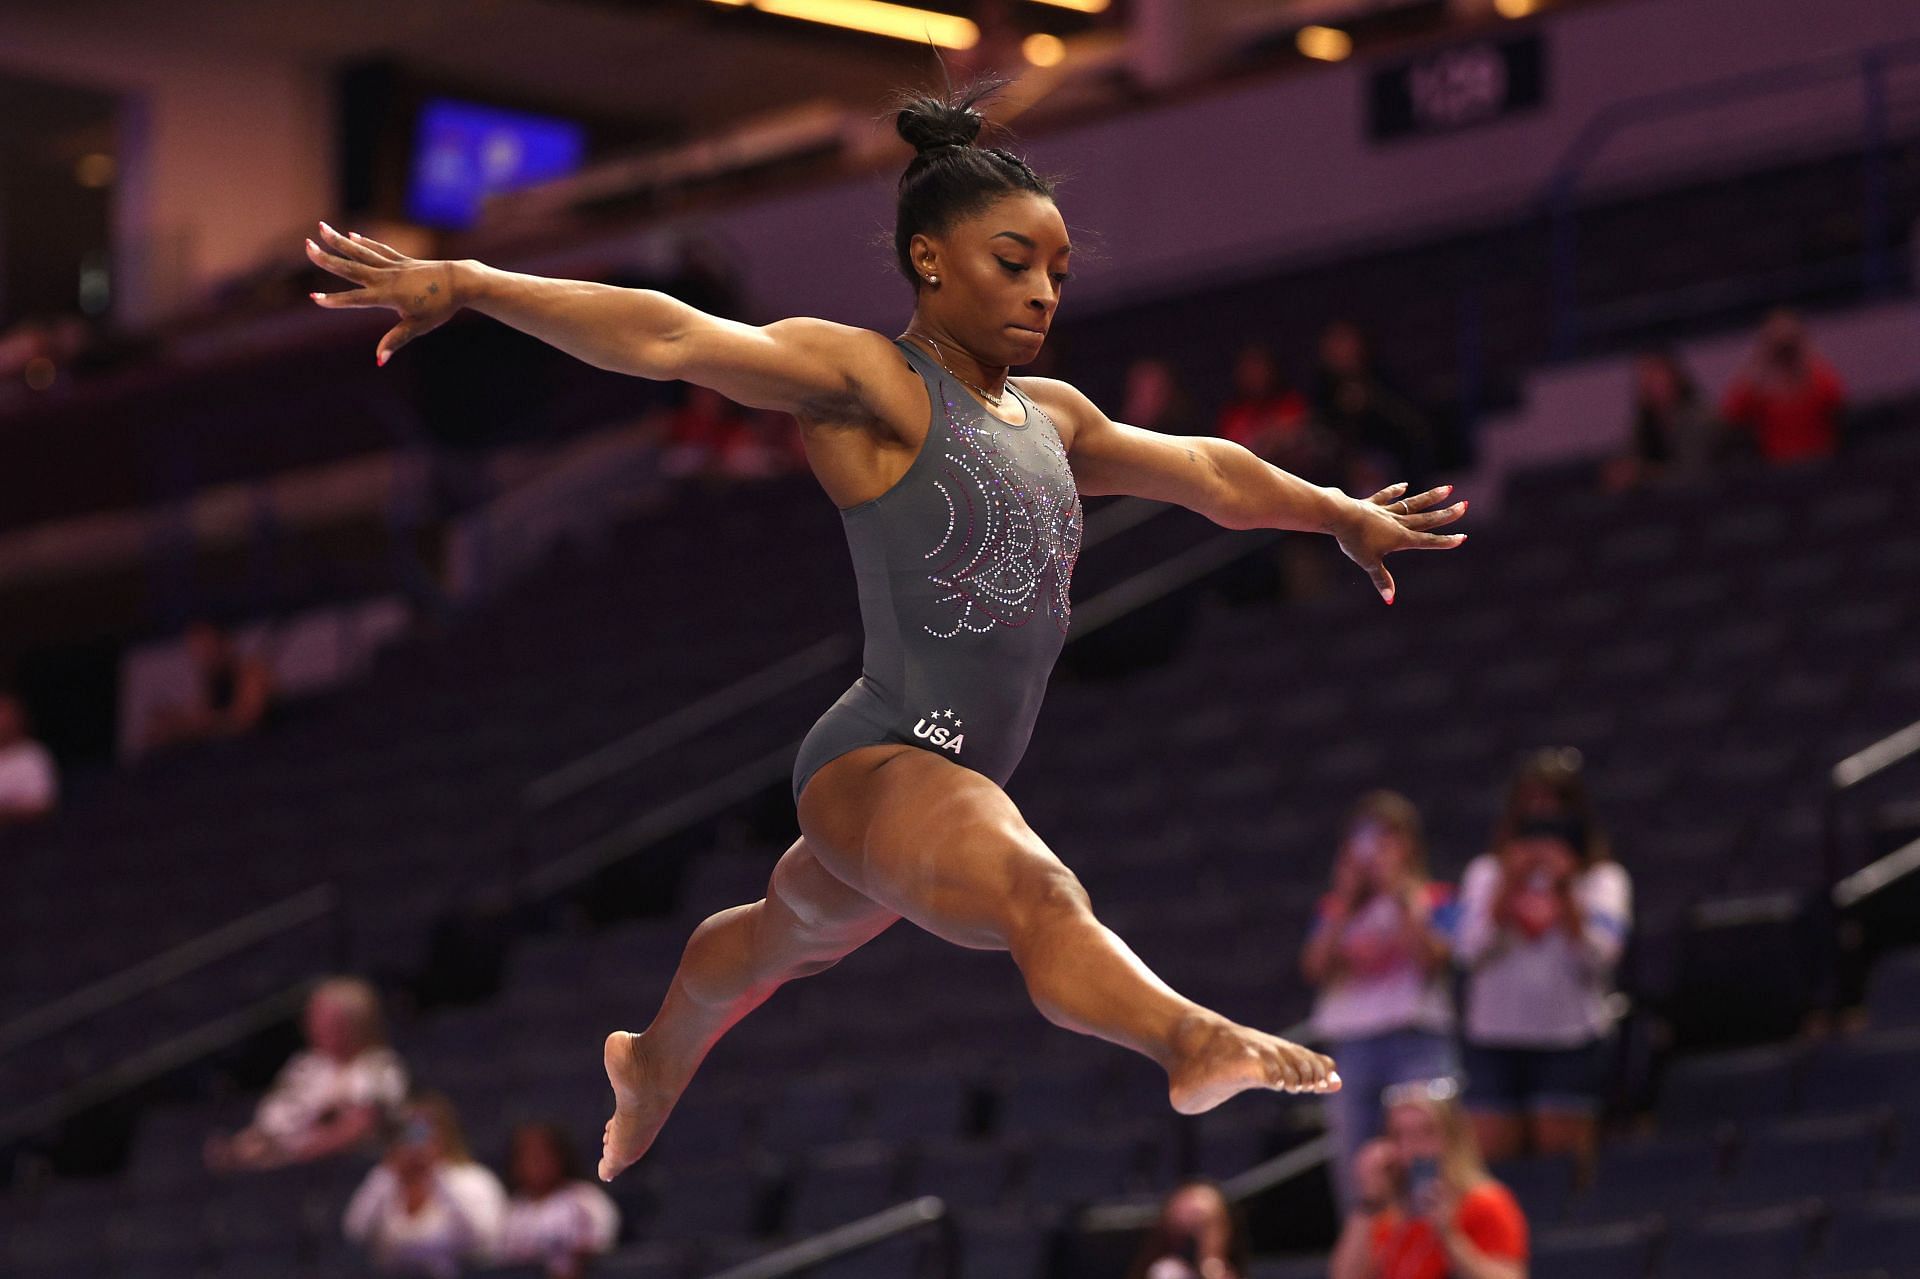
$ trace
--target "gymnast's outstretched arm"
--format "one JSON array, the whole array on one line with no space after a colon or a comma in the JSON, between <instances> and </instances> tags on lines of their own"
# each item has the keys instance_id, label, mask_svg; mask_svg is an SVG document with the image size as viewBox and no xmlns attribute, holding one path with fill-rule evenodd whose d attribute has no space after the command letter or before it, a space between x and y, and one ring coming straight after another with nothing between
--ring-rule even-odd
<instances>
[{"instance_id":1,"label":"gymnast's outstretched arm","mask_svg":"<svg viewBox=\"0 0 1920 1279\"><path fill-rule=\"evenodd\" d=\"M463 308L487 314L597 368L657 380L682 380L706 386L745 406L804 415L812 407L836 408L861 398L860 373L885 356L886 339L873 331L802 316L755 326L713 316L660 291L508 272L474 260L420 260L357 233L344 235L322 222L319 243L309 238L305 248L313 263L359 287L311 297L327 308L388 308L400 318L378 343L375 360L382 365L411 340L439 327Z\"/></svg>"},{"instance_id":2,"label":"gymnast's outstretched arm","mask_svg":"<svg viewBox=\"0 0 1920 1279\"><path fill-rule=\"evenodd\" d=\"M1235 442L1216 437L1172 436L1112 421L1087 397L1065 381L1023 377L1018 380L1044 404L1058 407L1070 463L1082 494L1127 494L1182 505L1229 529L1267 528L1330 533L1348 556L1366 571L1387 603L1393 602L1394 583L1383 562L1385 554L1404 549L1450 549L1464 542L1466 534L1438 534L1428 531L1457 519L1467 510L1467 501L1436 507L1452 490L1446 485L1406 498L1406 483L1395 484L1363 500L1352 497L1335 488L1317 485L1270 464Z\"/></svg>"}]
</instances>

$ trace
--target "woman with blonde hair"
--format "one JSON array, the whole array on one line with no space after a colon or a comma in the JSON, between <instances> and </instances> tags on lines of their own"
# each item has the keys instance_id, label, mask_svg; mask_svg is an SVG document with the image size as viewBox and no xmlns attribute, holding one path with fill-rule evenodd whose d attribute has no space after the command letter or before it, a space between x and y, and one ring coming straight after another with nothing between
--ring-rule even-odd
<instances>
[{"instance_id":1,"label":"woman with blonde hair","mask_svg":"<svg viewBox=\"0 0 1920 1279\"><path fill-rule=\"evenodd\" d=\"M1303 975L1319 991L1312 1016L1315 1032L1342 1066L1343 1088L1327 1098L1326 1114L1334 1145L1335 1189L1342 1206L1353 1202L1352 1164L1359 1146L1379 1133L1381 1093L1390 1085L1452 1074L1457 1068L1452 1040L1454 1015L1449 984L1449 891L1428 879L1423 828L1418 809L1404 795L1378 789L1363 796L1352 808L1333 872L1331 889L1322 899L1301 956Z\"/></svg>"},{"instance_id":2,"label":"woman with blonde hair","mask_svg":"<svg viewBox=\"0 0 1920 1279\"><path fill-rule=\"evenodd\" d=\"M1386 1136L1363 1147L1354 1162L1359 1201L1348 1215L1332 1259L1330 1279L1526 1279L1528 1272L1528 1223L1510 1190L1489 1175L1453 1079L1445 1078L1397 1085L1385 1094Z\"/></svg>"},{"instance_id":3,"label":"woman with blonde hair","mask_svg":"<svg viewBox=\"0 0 1920 1279\"><path fill-rule=\"evenodd\" d=\"M290 1057L259 1104L250 1126L231 1136L216 1134L207 1141L205 1156L209 1167L225 1171L271 1168L329 1157L369 1143L405 1098L408 1086L406 1067L388 1045L377 992L370 983L357 977L337 976L319 981L307 999L301 1024L308 1047Z\"/></svg>"},{"instance_id":4,"label":"woman with blonde hair","mask_svg":"<svg viewBox=\"0 0 1920 1279\"><path fill-rule=\"evenodd\" d=\"M351 1198L343 1223L346 1238L365 1247L379 1270L449 1277L470 1265L490 1264L498 1251L507 1203L506 1192L496 1175L472 1158L455 1106L444 1095L428 1092L415 1097L382 1162L371 1170Z\"/></svg>"}]
</instances>

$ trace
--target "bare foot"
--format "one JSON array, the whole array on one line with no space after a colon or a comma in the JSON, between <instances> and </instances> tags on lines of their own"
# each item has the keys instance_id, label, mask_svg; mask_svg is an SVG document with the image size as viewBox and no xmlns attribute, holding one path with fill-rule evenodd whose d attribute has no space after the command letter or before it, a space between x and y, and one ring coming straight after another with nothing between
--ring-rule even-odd
<instances>
[{"instance_id":1,"label":"bare foot","mask_svg":"<svg viewBox=\"0 0 1920 1279\"><path fill-rule=\"evenodd\" d=\"M616 1030L606 1038L603 1051L604 1064L615 1095L615 1110L603 1133L603 1154L597 1170L601 1179L608 1182L639 1159L653 1143L678 1098L679 1090L662 1085L659 1070L646 1050L642 1036Z\"/></svg>"},{"instance_id":2,"label":"bare foot","mask_svg":"<svg viewBox=\"0 0 1920 1279\"><path fill-rule=\"evenodd\" d=\"M1211 1013L1187 1018L1175 1035L1175 1063L1169 1067L1169 1094L1173 1107L1182 1114L1200 1114L1247 1089L1261 1088L1292 1092L1326 1093L1339 1090L1340 1080L1331 1059L1278 1037L1246 1027Z\"/></svg>"}]
</instances>

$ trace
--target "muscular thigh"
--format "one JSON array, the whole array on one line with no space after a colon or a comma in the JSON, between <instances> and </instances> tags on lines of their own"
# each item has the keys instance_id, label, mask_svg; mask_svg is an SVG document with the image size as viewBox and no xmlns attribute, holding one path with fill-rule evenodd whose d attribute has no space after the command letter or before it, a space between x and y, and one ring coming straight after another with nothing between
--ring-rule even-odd
<instances>
[{"instance_id":1,"label":"muscular thigh","mask_svg":"<svg viewBox=\"0 0 1920 1279\"><path fill-rule=\"evenodd\" d=\"M794 842L776 863L767 891L768 902L791 915L809 936L863 941L883 931L900 917L898 913L882 906L831 872L820 860L804 836Z\"/></svg>"},{"instance_id":2,"label":"muscular thigh","mask_svg":"<svg viewBox=\"0 0 1920 1279\"><path fill-rule=\"evenodd\" d=\"M816 772L800 798L799 815L806 842L836 877L935 935L966 947L1003 949L1022 912L1086 899L1075 876L1028 826L1004 791L991 779L924 750L901 746L874 746L848 752Z\"/></svg>"}]
</instances>

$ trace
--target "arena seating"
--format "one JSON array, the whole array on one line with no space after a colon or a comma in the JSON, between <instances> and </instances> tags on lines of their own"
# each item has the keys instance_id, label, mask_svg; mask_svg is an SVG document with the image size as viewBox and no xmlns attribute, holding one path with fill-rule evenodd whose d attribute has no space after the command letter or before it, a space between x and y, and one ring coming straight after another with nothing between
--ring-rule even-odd
<instances>
[{"instance_id":1,"label":"arena seating","mask_svg":"<svg viewBox=\"0 0 1920 1279\"><path fill-rule=\"evenodd\" d=\"M1321 599L1235 608L1206 604L1178 661L1116 682L1060 678L1015 791L1037 826L1081 872L1100 911L1170 980L1238 1018L1280 1027L1306 1011L1293 966L1345 795L1391 779L1424 807L1441 873L1451 875L1482 845L1503 768L1521 747L1557 741L1585 751L1621 859L1635 877L1643 930L1681 927L1683 905L1704 896L1817 885L1814 814L1822 765L1900 724L1920 667L1894 640L1916 622L1914 599L1871 589L1920 563L1920 541L1901 518L1915 494L1905 436L1890 435L1843 462L1602 500L1564 486L1519 492L1504 521L1475 531L1471 552L1405 563L1401 602L1388 614L1356 575ZM827 975L787 988L718 1048L654 1151L616 1187L649 1273L680 1274L929 1192L991 1227L982 1257L1036 1254L1069 1205L1153 1190L1187 1167L1229 1172L1310 1132L1312 1104L1259 1096L1236 1103L1232 1122L1175 1120L1154 1067L1051 1028L1031 1010L1004 956L960 952L901 925ZM1880 1027L1855 1037L1678 1060L1666 1070L1655 1109L1658 1136L1609 1145L1592 1186L1576 1189L1564 1164L1509 1168L1550 1255L1574 1273L1625 1274L1651 1257L1659 1274L1756 1273L1782 1256L1853 1262L1911 1225L1920 1139L1910 959L1883 963L1867 995ZM516 947L500 998L427 1016L399 1042L420 1078L457 1098L483 1152L497 1153L515 1119L556 1115L586 1143L605 1117L598 1037L648 1016L688 929L709 910L755 892L777 848L716 850L685 881L674 916L534 939ZM57 1188L11 1236L22 1273L74 1273L34 1250L68 1237L49 1222L110 1203L123 1228L84 1241L95 1261L138 1238L141 1274L230 1257L234 1274L276 1248L327 1274L347 1264L333 1233L350 1168L214 1183L197 1171L197 1135L232 1112L227 1106L155 1114L122 1182ZM152 1205L188 1199L212 1205L197 1226ZM248 1232L273 1215L305 1226L292 1240ZM487 678L515 668L504 646Z\"/></svg>"},{"instance_id":2,"label":"arena seating","mask_svg":"<svg viewBox=\"0 0 1920 1279\"><path fill-rule=\"evenodd\" d=\"M1293 966L1347 801L1373 784L1403 788L1426 814L1438 873L1452 878L1485 843L1501 779L1518 750L1545 743L1579 746L1636 896L1639 938L1628 984L1661 991L1696 902L1818 887L1821 778L1830 762L1910 720L1920 699L1920 659L1902 641L1920 621L1920 598L1895 588L1920 572L1916 411L1835 462L1604 498L1564 475L1534 477L1459 555L1404 558L1392 611L1344 564L1324 597L1238 607L1205 602L1175 662L1114 681L1061 675L1013 792L1034 824L1082 874L1102 915L1178 987L1246 1022L1285 1027L1308 1008ZM77 784L59 821L5 842L6 1016L293 890L334 879L346 887L356 964L401 979L418 972L431 922L505 874L519 789L542 772L852 622L852 597L831 509L802 481L689 500L619 531L602 554L564 565L450 634L424 637L389 657L371 681L240 747L194 752ZM969 1275L1034 1275L1050 1234L1073 1204L1156 1190L1185 1169L1231 1173L1314 1130L1313 1104L1250 1096L1227 1119L1175 1120L1148 1063L1051 1028L1029 1007L1006 957L961 952L900 926L829 974L784 991L720 1046L653 1152L618 1188L633 1243L615 1271L682 1278L919 1193L941 1194L959 1212ZM1875 971L1868 1033L1671 1063L1653 1106L1658 1135L1610 1146L1590 1187L1552 1160L1504 1168L1530 1207L1554 1275L1836 1273L1909 1266L1920 1221L1919 963L1895 956ZM517 1119L556 1117L590 1146L606 1113L599 1036L649 1016L688 930L708 911L758 893L778 846L735 838L709 852L679 885L671 915L604 928L564 927L515 944L499 996L404 1023L399 1043L421 1081L451 1093L490 1160ZM245 1113L226 1100L152 1111L122 1176L0 1197L1 1254L20 1276L357 1273L336 1226L358 1164L227 1180L200 1171L200 1137ZM0 1092L34 1096L298 975L312 950L190 983L127 1019L93 1023L30 1063L0 1062ZM822 683L673 759L602 805L631 812L796 735L825 702ZM1125 334L1217 333L1225 322L1302 348L1328 301L1282 314L1253 290L1195 327L1164 303L1075 329L1080 349L1129 350ZM1343 276L1386 350L1429 351L1451 317L1405 305L1409 264L1457 260L1458 244ZM1845 157L1768 184L1682 193L1707 240L1764 191L1802 209L1826 198ZM1708 268L1678 251L1621 276L1623 295L1801 251L1740 240L1742 258ZM1535 355L1542 312L1533 296L1506 339L1514 367ZM834 1275L900 1274L897 1254L838 1263ZM1210 375L1220 350L1169 351ZM1624 230L1607 260L1640 261Z\"/></svg>"}]
</instances>

